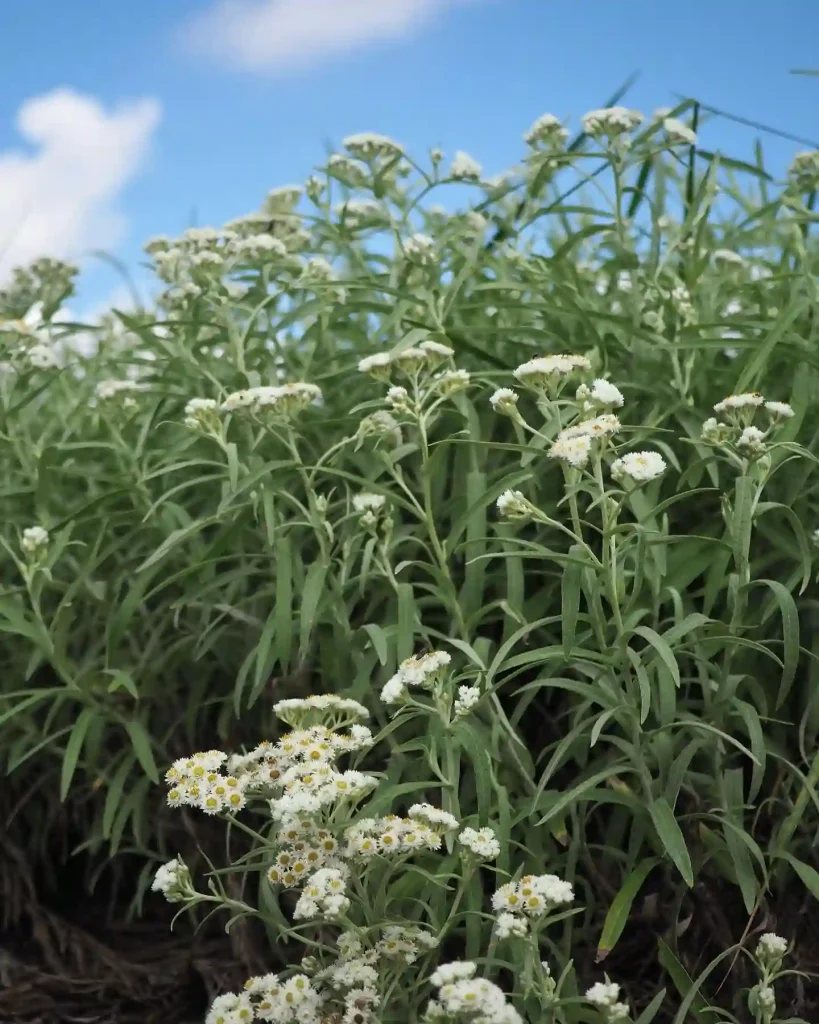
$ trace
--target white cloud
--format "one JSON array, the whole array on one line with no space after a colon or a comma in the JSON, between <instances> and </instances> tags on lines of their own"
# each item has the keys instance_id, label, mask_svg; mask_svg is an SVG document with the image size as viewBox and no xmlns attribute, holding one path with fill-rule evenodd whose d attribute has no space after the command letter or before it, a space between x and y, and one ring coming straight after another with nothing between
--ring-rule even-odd
<instances>
[{"instance_id":1,"label":"white cloud","mask_svg":"<svg viewBox=\"0 0 819 1024\"><path fill-rule=\"evenodd\" d=\"M65 88L26 100L18 110L16 122L19 134L29 149L0 152L0 280L11 268L43 255L73 259L89 247L105 248L118 242L127 224L117 203L122 189L139 169L161 115L159 104L153 99L144 99L106 111L98 101Z\"/></svg>"},{"instance_id":2,"label":"white cloud","mask_svg":"<svg viewBox=\"0 0 819 1024\"><path fill-rule=\"evenodd\" d=\"M404 38L418 32L446 7L476 0L215 0L210 8L195 17L184 29L184 38L197 49L222 59L232 68L252 71L297 69L336 55L350 52L371 43Z\"/></svg>"}]
</instances>

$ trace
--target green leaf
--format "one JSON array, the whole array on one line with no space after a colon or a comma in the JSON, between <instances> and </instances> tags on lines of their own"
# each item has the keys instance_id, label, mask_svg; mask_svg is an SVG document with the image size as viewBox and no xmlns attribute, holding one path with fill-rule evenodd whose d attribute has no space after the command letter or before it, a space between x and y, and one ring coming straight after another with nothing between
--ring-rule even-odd
<instances>
[{"instance_id":1,"label":"green leaf","mask_svg":"<svg viewBox=\"0 0 819 1024\"><path fill-rule=\"evenodd\" d=\"M64 801L68 792L88 729L97 713L95 708L85 708L79 715L71 731L65 751L62 764L60 784L60 800Z\"/></svg>"},{"instance_id":2,"label":"green leaf","mask_svg":"<svg viewBox=\"0 0 819 1024\"><path fill-rule=\"evenodd\" d=\"M676 658L667 641L654 630L646 626L637 626L633 632L641 636L654 648L659 658L670 674L675 686L679 689L680 683L680 673Z\"/></svg>"},{"instance_id":3,"label":"green leaf","mask_svg":"<svg viewBox=\"0 0 819 1024\"><path fill-rule=\"evenodd\" d=\"M771 589L779 607L782 622L784 646L783 651L783 668L776 703L777 709L782 706L790 692L795 676L799 658L800 633L798 612L792 594L781 582L761 578L750 585L765 585Z\"/></svg>"},{"instance_id":4,"label":"green leaf","mask_svg":"<svg viewBox=\"0 0 819 1024\"><path fill-rule=\"evenodd\" d=\"M601 962L613 950L623 931L628 920L633 902L649 873L660 862L658 858L646 858L629 874L612 902L606 916L597 949L596 962Z\"/></svg>"},{"instance_id":5,"label":"green leaf","mask_svg":"<svg viewBox=\"0 0 819 1024\"><path fill-rule=\"evenodd\" d=\"M389 653L388 643L386 635L381 627L373 623L366 623L362 628L369 636L378 657L380 663L383 667L387 664Z\"/></svg>"},{"instance_id":6,"label":"green leaf","mask_svg":"<svg viewBox=\"0 0 819 1024\"><path fill-rule=\"evenodd\" d=\"M152 750L150 738L143 724L137 719L132 719L125 723L136 758L147 775L153 783L159 783L159 776Z\"/></svg>"},{"instance_id":7,"label":"green leaf","mask_svg":"<svg viewBox=\"0 0 819 1024\"><path fill-rule=\"evenodd\" d=\"M681 830L671 807L663 796L651 802L649 806L649 812L657 834L663 846L682 876L689 888L694 884L693 872L689 853Z\"/></svg>"},{"instance_id":8,"label":"green leaf","mask_svg":"<svg viewBox=\"0 0 819 1024\"><path fill-rule=\"evenodd\" d=\"M784 852L777 854L780 858L788 862L792 867L814 899L819 900L819 871L808 864L798 859L789 853Z\"/></svg>"},{"instance_id":9,"label":"green leaf","mask_svg":"<svg viewBox=\"0 0 819 1024\"><path fill-rule=\"evenodd\" d=\"M565 659L569 662L574 644L579 608L581 585L583 566L578 562L570 561L564 566L561 593L562 597L561 616L561 621L563 652ZM569 550L569 554L579 557L583 550L580 545L572 545Z\"/></svg>"},{"instance_id":10,"label":"green leaf","mask_svg":"<svg viewBox=\"0 0 819 1024\"><path fill-rule=\"evenodd\" d=\"M323 595L327 573L327 566L323 561L317 560L311 564L307 572L301 598L299 653L302 658L306 656L310 643L321 599Z\"/></svg>"}]
</instances>

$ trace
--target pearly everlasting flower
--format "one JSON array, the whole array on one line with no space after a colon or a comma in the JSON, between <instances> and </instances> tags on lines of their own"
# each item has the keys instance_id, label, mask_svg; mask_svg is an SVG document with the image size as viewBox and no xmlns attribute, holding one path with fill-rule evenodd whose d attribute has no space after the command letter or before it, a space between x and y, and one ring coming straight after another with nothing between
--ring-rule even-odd
<instances>
[{"instance_id":1,"label":"pearly everlasting flower","mask_svg":"<svg viewBox=\"0 0 819 1024\"><path fill-rule=\"evenodd\" d=\"M622 428L619 419L616 415L607 413L581 421L561 431L555 442L559 442L583 436L594 438L608 437L618 432Z\"/></svg>"},{"instance_id":2,"label":"pearly everlasting flower","mask_svg":"<svg viewBox=\"0 0 819 1024\"><path fill-rule=\"evenodd\" d=\"M794 415L794 411L790 404L776 401L765 401L764 406L767 411L775 418L782 419L792 418Z\"/></svg>"},{"instance_id":3,"label":"pearly everlasting flower","mask_svg":"<svg viewBox=\"0 0 819 1024\"><path fill-rule=\"evenodd\" d=\"M786 939L772 932L762 934L756 948L756 956L761 962L768 963L772 963L781 960L788 951L788 943Z\"/></svg>"},{"instance_id":4,"label":"pearly everlasting flower","mask_svg":"<svg viewBox=\"0 0 819 1024\"><path fill-rule=\"evenodd\" d=\"M756 999L760 1009L763 1011L764 1021L769 1021L772 1017L776 1009L776 997L774 988L769 985L760 985L756 991Z\"/></svg>"},{"instance_id":5,"label":"pearly everlasting flower","mask_svg":"<svg viewBox=\"0 0 819 1024\"><path fill-rule=\"evenodd\" d=\"M568 136L568 132L558 117L550 113L545 113L535 120L523 137L525 142L532 148L542 147L547 148L561 148Z\"/></svg>"},{"instance_id":6,"label":"pearly everlasting flower","mask_svg":"<svg viewBox=\"0 0 819 1024\"><path fill-rule=\"evenodd\" d=\"M574 468L581 469L587 464L591 450L591 437L586 433L575 436L559 436L552 445L547 453L548 457L560 459Z\"/></svg>"},{"instance_id":7,"label":"pearly everlasting flower","mask_svg":"<svg viewBox=\"0 0 819 1024\"><path fill-rule=\"evenodd\" d=\"M294 920L309 919L320 915L329 919L336 918L345 912L351 904L346 894L346 871L338 868L321 868L308 879L302 891L293 913Z\"/></svg>"},{"instance_id":8,"label":"pearly everlasting flower","mask_svg":"<svg viewBox=\"0 0 819 1024\"><path fill-rule=\"evenodd\" d=\"M745 427L737 441L737 447L745 449L753 453L760 453L765 451L765 435L763 431L756 427L752 426Z\"/></svg>"},{"instance_id":9,"label":"pearly everlasting flower","mask_svg":"<svg viewBox=\"0 0 819 1024\"><path fill-rule=\"evenodd\" d=\"M434 362L444 359L452 358L454 351L451 347L442 343L432 340L424 340L417 348L424 353L429 361Z\"/></svg>"},{"instance_id":10,"label":"pearly everlasting flower","mask_svg":"<svg viewBox=\"0 0 819 1024\"><path fill-rule=\"evenodd\" d=\"M205 1024L247 1024L254 1019L254 1009L250 997L247 993L238 994L226 993L215 998L205 1019Z\"/></svg>"},{"instance_id":11,"label":"pearly everlasting flower","mask_svg":"<svg viewBox=\"0 0 819 1024\"><path fill-rule=\"evenodd\" d=\"M523 1020L514 1008L507 1003L505 993L492 982L475 978L476 964L469 962L442 964L429 979L438 990L435 999L431 999L423 1019L428 1022L450 1019L468 1020L474 1024L523 1024Z\"/></svg>"},{"instance_id":12,"label":"pearly everlasting flower","mask_svg":"<svg viewBox=\"0 0 819 1024\"><path fill-rule=\"evenodd\" d=\"M443 396L450 396L464 390L470 386L471 380L471 376L468 371L460 369L444 371L435 375L434 380L434 386Z\"/></svg>"},{"instance_id":13,"label":"pearly everlasting flower","mask_svg":"<svg viewBox=\"0 0 819 1024\"><path fill-rule=\"evenodd\" d=\"M191 882L189 870L181 858L177 857L158 868L151 886L152 891L161 892L169 903L182 902L194 893Z\"/></svg>"},{"instance_id":14,"label":"pearly everlasting flower","mask_svg":"<svg viewBox=\"0 0 819 1024\"><path fill-rule=\"evenodd\" d=\"M534 358L519 366L514 371L514 376L522 383L528 386L539 388L552 383L558 379L576 371L588 371L591 367L590 361L586 357L568 354L561 354Z\"/></svg>"},{"instance_id":15,"label":"pearly everlasting flower","mask_svg":"<svg viewBox=\"0 0 819 1024\"><path fill-rule=\"evenodd\" d=\"M622 407L624 403L623 395L615 385L605 379L599 378L594 380L590 392L590 399L600 405L616 407Z\"/></svg>"},{"instance_id":16,"label":"pearly everlasting flower","mask_svg":"<svg viewBox=\"0 0 819 1024\"><path fill-rule=\"evenodd\" d=\"M479 179L482 171L481 165L473 158L468 154L462 151L456 152L449 172L449 176L456 179L469 180L475 180Z\"/></svg>"},{"instance_id":17,"label":"pearly everlasting flower","mask_svg":"<svg viewBox=\"0 0 819 1024\"><path fill-rule=\"evenodd\" d=\"M382 510L386 503L385 495L363 492L353 496L352 501L354 510L360 514L368 512L378 512Z\"/></svg>"},{"instance_id":18,"label":"pearly everlasting flower","mask_svg":"<svg viewBox=\"0 0 819 1024\"><path fill-rule=\"evenodd\" d=\"M403 437L399 422L386 410L378 410L361 420L357 432L358 438L373 437L384 440L394 445L401 444Z\"/></svg>"},{"instance_id":19,"label":"pearly everlasting flower","mask_svg":"<svg viewBox=\"0 0 819 1024\"><path fill-rule=\"evenodd\" d=\"M520 397L510 388L500 388L495 391L490 398L490 404L495 412L502 414L513 416L519 415L516 408Z\"/></svg>"},{"instance_id":20,"label":"pearly everlasting flower","mask_svg":"<svg viewBox=\"0 0 819 1024\"><path fill-rule=\"evenodd\" d=\"M117 380L109 380L111 379L98 382L95 388L95 395L98 400L107 402L117 400L123 400L127 403L133 400L133 395L141 390L139 384L135 381L129 379Z\"/></svg>"},{"instance_id":21,"label":"pearly everlasting flower","mask_svg":"<svg viewBox=\"0 0 819 1024\"><path fill-rule=\"evenodd\" d=\"M22 549L27 555L32 556L37 554L44 550L48 545L49 541L49 535L48 531L39 525L25 528L22 533L22 538L20 544Z\"/></svg>"},{"instance_id":22,"label":"pearly everlasting flower","mask_svg":"<svg viewBox=\"0 0 819 1024\"><path fill-rule=\"evenodd\" d=\"M355 157L369 162L377 158L393 158L403 154L402 146L390 138L381 134L370 132L365 132L347 136L343 141L343 146Z\"/></svg>"},{"instance_id":23,"label":"pearly everlasting flower","mask_svg":"<svg viewBox=\"0 0 819 1024\"><path fill-rule=\"evenodd\" d=\"M604 136L611 138L633 131L643 122L644 116L638 111L618 106L614 106L590 111L582 117L583 130L586 134L594 136Z\"/></svg>"},{"instance_id":24,"label":"pearly everlasting flower","mask_svg":"<svg viewBox=\"0 0 819 1024\"><path fill-rule=\"evenodd\" d=\"M498 498L496 503L499 514L507 518L514 519L525 519L531 517L534 508L521 491L509 489L503 492Z\"/></svg>"},{"instance_id":25,"label":"pearly everlasting flower","mask_svg":"<svg viewBox=\"0 0 819 1024\"><path fill-rule=\"evenodd\" d=\"M391 364L391 357L389 353L379 352L361 359L358 364L358 371L364 373L376 373L385 369Z\"/></svg>"},{"instance_id":26,"label":"pearly everlasting flower","mask_svg":"<svg viewBox=\"0 0 819 1024\"><path fill-rule=\"evenodd\" d=\"M481 696L480 689L476 686L459 685L457 696L453 704L453 712L456 719L462 717L470 712L479 701Z\"/></svg>"},{"instance_id":27,"label":"pearly everlasting flower","mask_svg":"<svg viewBox=\"0 0 819 1024\"><path fill-rule=\"evenodd\" d=\"M692 129L676 118L668 117L663 120L663 127L670 143L677 144L696 145L697 141L697 134Z\"/></svg>"},{"instance_id":28,"label":"pearly everlasting flower","mask_svg":"<svg viewBox=\"0 0 819 1024\"><path fill-rule=\"evenodd\" d=\"M308 407L309 405L322 399L321 389L317 385L303 382L293 382L281 385L269 385L250 388L228 394L220 407L221 413L231 413L246 410L257 416L266 415L286 419Z\"/></svg>"},{"instance_id":29,"label":"pearly everlasting flower","mask_svg":"<svg viewBox=\"0 0 819 1024\"><path fill-rule=\"evenodd\" d=\"M436 831L453 831L459 827L458 819L448 812L427 803L418 803L410 807L408 814L409 819L421 821Z\"/></svg>"},{"instance_id":30,"label":"pearly everlasting flower","mask_svg":"<svg viewBox=\"0 0 819 1024\"><path fill-rule=\"evenodd\" d=\"M435 241L428 236L420 233L414 235L405 242L404 247L405 256L411 261L418 264L428 264L434 261L435 257Z\"/></svg>"},{"instance_id":31,"label":"pearly everlasting flower","mask_svg":"<svg viewBox=\"0 0 819 1024\"><path fill-rule=\"evenodd\" d=\"M31 366L37 369L47 369L55 367L58 363L58 357L52 348L45 344L35 344L24 352Z\"/></svg>"},{"instance_id":32,"label":"pearly everlasting flower","mask_svg":"<svg viewBox=\"0 0 819 1024\"><path fill-rule=\"evenodd\" d=\"M218 416L219 404L215 399L199 398L193 398L188 401L184 409L185 417L184 422L189 428L199 430L210 430L218 427Z\"/></svg>"},{"instance_id":33,"label":"pearly everlasting flower","mask_svg":"<svg viewBox=\"0 0 819 1024\"><path fill-rule=\"evenodd\" d=\"M497 917L495 922L494 929L495 934L499 940L511 938L525 938L529 932L529 925L525 918L510 912L501 912Z\"/></svg>"},{"instance_id":34,"label":"pearly everlasting flower","mask_svg":"<svg viewBox=\"0 0 819 1024\"><path fill-rule=\"evenodd\" d=\"M753 393L747 393L731 395L714 405L714 411L720 413L739 409L759 407L763 405L766 399L760 394L755 392Z\"/></svg>"},{"instance_id":35,"label":"pearly everlasting flower","mask_svg":"<svg viewBox=\"0 0 819 1024\"><path fill-rule=\"evenodd\" d=\"M703 422L701 436L703 440L711 443L718 444L724 442L729 435L731 428L721 423L714 417L710 417Z\"/></svg>"},{"instance_id":36,"label":"pearly everlasting flower","mask_svg":"<svg viewBox=\"0 0 819 1024\"><path fill-rule=\"evenodd\" d=\"M486 860L493 860L500 855L501 847L493 829L486 827L476 830L467 826L458 837L459 842L476 856Z\"/></svg>"},{"instance_id":37,"label":"pearly everlasting flower","mask_svg":"<svg viewBox=\"0 0 819 1024\"><path fill-rule=\"evenodd\" d=\"M788 177L791 183L797 188L805 191L816 188L819 183L819 150L799 151L794 157L788 170Z\"/></svg>"},{"instance_id":38,"label":"pearly everlasting flower","mask_svg":"<svg viewBox=\"0 0 819 1024\"><path fill-rule=\"evenodd\" d=\"M278 701L273 707L274 714L284 722L301 729L318 724L331 727L367 719L369 714L366 708L358 702L349 698L344 698L334 694L320 694L302 698L289 698Z\"/></svg>"},{"instance_id":39,"label":"pearly everlasting flower","mask_svg":"<svg viewBox=\"0 0 819 1024\"><path fill-rule=\"evenodd\" d=\"M393 704L405 698L407 689L413 687L430 690L444 669L449 665L451 658L448 653L441 651L432 651L424 654L412 656L401 663L397 672L390 678L381 691L381 699L384 703Z\"/></svg>"},{"instance_id":40,"label":"pearly everlasting flower","mask_svg":"<svg viewBox=\"0 0 819 1024\"><path fill-rule=\"evenodd\" d=\"M409 395L407 389L402 386L392 386L388 389L386 397L387 401L394 409L406 409L409 404Z\"/></svg>"},{"instance_id":41,"label":"pearly everlasting flower","mask_svg":"<svg viewBox=\"0 0 819 1024\"><path fill-rule=\"evenodd\" d=\"M572 885L553 874L523 876L518 882L510 882L500 887L492 896L492 907L497 912L507 912L515 914L524 914L530 917L540 917L553 908L571 903L575 898Z\"/></svg>"},{"instance_id":42,"label":"pearly everlasting flower","mask_svg":"<svg viewBox=\"0 0 819 1024\"><path fill-rule=\"evenodd\" d=\"M586 999L600 1009L608 1024L625 1019L629 1016L629 1008L625 1003L619 1002L620 987L617 983L607 982L598 982L586 991L585 995Z\"/></svg>"},{"instance_id":43,"label":"pearly everlasting flower","mask_svg":"<svg viewBox=\"0 0 819 1024\"><path fill-rule=\"evenodd\" d=\"M650 451L628 453L614 461L611 468L612 477L618 481L626 479L633 483L645 483L657 478L667 469L665 461L659 453Z\"/></svg>"}]
</instances>

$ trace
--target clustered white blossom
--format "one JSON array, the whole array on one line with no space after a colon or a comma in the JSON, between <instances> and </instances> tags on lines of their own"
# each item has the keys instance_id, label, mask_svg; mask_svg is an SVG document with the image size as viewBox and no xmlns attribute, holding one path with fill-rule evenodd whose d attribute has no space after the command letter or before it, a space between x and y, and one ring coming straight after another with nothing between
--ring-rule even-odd
<instances>
[{"instance_id":1,"label":"clustered white blossom","mask_svg":"<svg viewBox=\"0 0 819 1024\"><path fill-rule=\"evenodd\" d=\"M453 703L453 712L455 719L460 718L470 713L480 700L481 694L479 687L466 685L461 685L458 689L457 694Z\"/></svg>"},{"instance_id":2,"label":"clustered white blossom","mask_svg":"<svg viewBox=\"0 0 819 1024\"><path fill-rule=\"evenodd\" d=\"M406 699L410 687L425 690L431 690L451 661L451 656L445 651L431 651L424 654L413 656L403 661L396 672L381 689L381 701L389 705L396 704Z\"/></svg>"},{"instance_id":3,"label":"clustered white blossom","mask_svg":"<svg viewBox=\"0 0 819 1024\"><path fill-rule=\"evenodd\" d=\"M141 391L141 385L136 381L129 379L118 380L110 379L97 382L95 389L95 396L99 402L108 403L116 403L126 409L136 407L136 400L134 396Z\"/></svg>"},{"instance_id":4,"label":"clustered white blossom","mask_svg":"<svg viewBox=\"0 0 819 1024\"><path fill-rule=\"evenodd\" d=\"M511 519L530 519L535 507L528 500L522 492L518 490L508 489L499 496L496 503L497 508L500 515Z\"/></svg>"},{"instance_id":5,"label":"clustered white blossom","mask_svg":"<svg viewBox=\"0 0 819 1024\"><path fill-rule=\"evenodd\" d=\"M151 887L153 891L161 892L169 903L181 902L190 897L193 891L189 870L181 858L177 857L159 867L155 874Z\"/></svg>"},{"instance_id":6,"label":"clustered white blossom","mask_svg":"<svg viewBox=\"0 0 819 1024\"><path fill-rule=\"evenodd\" d=\"M667 467L665 461L659 453L653 451L629 452L614 461L611 468L612 477L618 481L627 481L633 484L640 484L652 481L662 475Z\"/></svg>"},{"instance_id":7,"label":"clustered white blossom","mask_svg":"<svg viewBox=\"0 0 819 1024\"><path fill-rule=\"evenodd\" d=\"M583 129L588 135L598 137L602 136L611 140L635 130L644 120L643 113L620 106L613 106L605 108L593 110L584 115L582 119Z\"/></svg>"},{"instance_id":8,"label":"clustered white blossom","mask_svg":"<svg viewBox=\"0 0 819 1024\"><path fill-rule=\"evenodd\" d=\"M495 391L490 398L490 403L494 411L503 414L511 416L518 415L517 410L517 406L519 398L515 391L509 388L500 388Z\"/></svg>"},{"instance_id":9,"label":"clustered white blossom","mask_svg":"<svg viewBox=\"0 0 819 1024\"><path fill-rule=\"evenodd\" d=\"M467 153L462 151L458 151L453 159L449 172L449 176L456 179L469 180L475 180L479 179L482 172L482 167L476 160Z\"/></svg>"},{"instance_id":10,"label":"clustered white blossom","mask_svg":"<svg viewBox=\"0 0 819 1024\"><path fill-rule=\"evenodd\" d=\"M437 990L436 998L429 1002L423 1020L428 1023L457 1019L475 1024L524 1024L516 1009L507 1002L505 993L491 981L476 978L477 968L475 963L467 961L458 961L439 966L430 979Z\"/></svg>"},{"instance_id":11,"label":"clustered white blossom","mask_svg":"<svg viewBox=\"0 0 819 1024\"><path fill-rule=\"evenodd\" d=\"M703 424L702 437L706 442L716 445L732 445L744 456L755 459L767 452L767 442L770 436L782 422L794 416L794 411L789 403L767 400L758 391L730 395L714 405L714 411L724 418L726 422L721 422L714 417L708 418ZM752 422L758 409L764 409L768 416L768 427L764 430Z\"/></svg>"},{"instance_id":12,"label":"clustered white blossom","mask_svg":"<svg viewBox=\"0 0 819 1024\"><path fill-rule=\"evenodd\" d=\"M557 380L577 371L588 371L592 367L588 357L569 354L561 354L534 358L518 366L514 371L514 375L520 383L537 389L554 384Z\"/></svg>"},{"instance_id":13,"label":"clustered white blossom","mask_svg":"<svg viewBox=\"0 0 819 1024\"><path fill-rule=\"evenodd\" d=\"M39 554L49 545L49 531L38 525L25 528L22 532L21 548L27 555L32 556Z\"/></svg>"},{"instance_id":14,"label":"clustered white blossom","mask_svg":"<svg viewBox=\"0 0 819 1024\"><path fill-rule=\"evenodd\" d=\"M585 994L585 998L601 1011L607 1024L614 1024L628 1018L630 1012L627 1004L619 1001L620 993L620 986L615 982L596 982Z\"/></svg>"},{"instance_id":15,"label":"clustered white blossom","mask_svg":"<svg viewBox=\"0 0 819 1024\"><path fill-rule=\"evenodd\" d=\"M486 827L475 829L467 827L458 835L458 841L476 856L484 860L493 860L499 856L501 851L500 844L493 829Z\"/></svg>"},{"instance_id":16,"label":"clustered white blossom","mask_svg":"<svg viewBox=\"0 0 819 1024\"><path fill-rule=\"evenodd\" d=\"M269 385L253 387L228 394L221 404L220 409L221 413L229 413L245 411L257 416L270 415L275 417L288 418L323 398L321 390L317 385L303 382L293 382L281 385Z\"/></svg>"},{"instance_id":17,"label":"clustered white blossom","mask_svg":"<svg viewBox=\"0 0 819 1024\"><path fill-rule=\"evenodd\" d=\"M534 149L541 147L551 149L558 149L562 147L568 136L568 132L558 117L550 113L545 113L539 117L535 121L524 134L524 141Z\"/></svg>"},{"instance_id":18,"label":"clustered white blossom","mask_svg":"<svg viewBox=\"0 0 819 1024\"><path fill-rule=\"evenodd\" d=\"M501 938L526 934L528 930L528 921L540 919L552 909L570 903L575 899L572 885L555 875L545 874L543 875L526 875L516 882L512 881L498 888L492 898L492 906L496 913L496 931Z\"/></svg>"}]
</instances>

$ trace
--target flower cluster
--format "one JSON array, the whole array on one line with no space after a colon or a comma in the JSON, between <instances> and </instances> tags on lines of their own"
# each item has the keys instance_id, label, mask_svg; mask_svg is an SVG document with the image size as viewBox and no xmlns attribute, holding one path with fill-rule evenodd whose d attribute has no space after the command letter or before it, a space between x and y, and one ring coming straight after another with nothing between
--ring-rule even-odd
<instances>
[{"instance_id":1,"label":"flower cluster","mask_svg":"<svg viewBox=\"0 0 819 1024\"><path fill-rule=\"evenodd\" d=\"M615 1022L622 1021L629 1017L629 1008L627 1004L620 1001L620 986L615 982L596 982L585 994L585 998L600 1010L607 1024L615 1024Z\"/></svg>"},{"instance_id":2,"label":"flower cluster","mask_svg":"<svg viewBox=\"0 0 819 1024\"><path fill-rule=\"evenodd\" d=\"M497 915L495 929L500 938L525 935L528 930L528 921L542 918L550 909L573 902L574 894L571 884L554 875L526 875L516 882L510 882L497 889L492 898L492 905Z\"/></svg>"},{"instance_id":3,"label":"flower cluster","mask_svg":"<svg viewBox=\"0 0 819 1024\"><path fill-rule=\"evenodd\" d=\"M534 358L518 366L514 371L514 375L521 384L536 390L541 390L554 387L559 380L574 372L591 370L591 363L587 357L569 354L560 354Z\"/></svg>"},{"instance_id":4,"label":"flower cluster","mask_svg":"<svg viewBox=\"0 0 819 1024\"><path fill-rule=\"evenodd\" d=\"M468 1021L472 1024L523 1024L523 1020L515 1009L506 1000L506 995L497 985L484 979L476 979L477 965L466 960L440 965L432 975L430 980L437 990L436 998L429 1001L424 1018L428 1024L441 1021L454 1020Z\"/></svg>"},{"instance_id":5,"label":"flower cluster","mask_svg":"<svg viewBox=\"0 0 819 1024\"><path fill-rule=\"evenodd\" d=\"M523 136L525 142L534 149L558 150L562 148L568 136L568 132L558 117L550 113L543 113L530 127Z\"/></svg>"},{"instance_id":6,"label":"flower cluster","mask_svg":"<svg viewBox=\"0 0 819 1024\"><path fill-rule=\"evenodd\" d=\"M784 421L794 416L794 409L786 402L767 400L759 392L732 394L714 405L714 411L723 417L724 423L714 417L708 418L703 424L701 438L708 443L733 449L740 455L753 460L765 454L770 436ZM765 410L768 420L765 430L752 422L758 410Z\"/></svg>"},{"instance_id":7,"label":"flower cluster","mask_svg":"<svg viewBox=\"0 0 819 1024\"><path fill-rule=\"evenodd\" d=\"M294 382L281 385L271 385L254 387L230 393L221 404L220 411L226 413L246 411L258 417L270 416L287 419L291 417L322 398L322 391L317 385L301 382Z\"/></svg>"},{"instance_id":8,"label":"flower cluster","mask_svg":"<svg viewBox=\"0 0 819 1024\"><path fill-rule=\"evenodd\" d=\"M397 671L382 688L381 699L385 704L396 704L406 699L408 688L418 688L424 690L431 690L445 668L449 665L451 658L448 653L440 651L432 651L424 654L413 656L402 662Z\"/></svg>"},{"instance_id":9,"label":"flower cluster","mask_svg":"<svg viewBox=\"0 0 819 1024\"><path fill-rule=\"evenodd\" d=\"M22 533L22 538L20 542L20 546L26 555L32 558L42 553L47 547L49 543L49 532L38 524L24 529Z\"/></svg>"},{"instance_id":10,"label":"flower cluster","mask_svg":"<svg viewBox=\"0 0 819 1024\"><path fill-rule=\"evenodd\" d=\"M619 106L613 106L605 108L593 110L584 115L582 119L583 130L586 134L596 137L604 137L610 140L625 136L640 126L644 119L643 114L638 111Z\"/></svg>"},{"instance_id":11,"label":"flower cluster","mask_svg":"<svg viewBox=\"0 0 819 1024\"><path fill-rule=\"evenodd\" d=\"M468 850L476 856L484 860L492 860L498 857L501 851L500 844L493 829L486 827L475 829L467 827L458 835L458 841Z\"/></svg>"}]
</instances>

